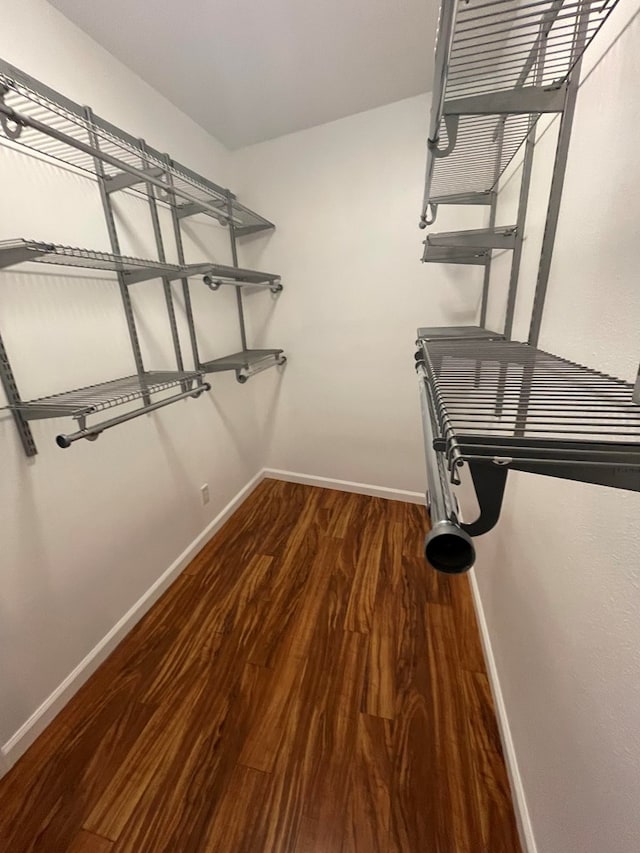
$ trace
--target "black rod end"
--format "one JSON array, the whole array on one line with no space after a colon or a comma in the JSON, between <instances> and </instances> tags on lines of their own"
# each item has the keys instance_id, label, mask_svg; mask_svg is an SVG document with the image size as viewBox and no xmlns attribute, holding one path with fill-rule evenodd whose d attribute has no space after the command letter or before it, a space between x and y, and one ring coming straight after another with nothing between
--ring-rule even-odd
<instances>
[{"instance_id":1,"label":"black rod end","mask_svg":"<svg viewBox=\"0 0 640 853\"><path fill-rule=\"evenodd\" d=\"M69 436L62 434L57 435L55 440L57 445L61 448L65 449L71 447L71 442L68 437Z\"/></svg>"},{"instance_id":2,"label":"black rod end","mask_svg":"<svg viewBox=\"0 0 640 853\"><path fill-rule=\"evenodd\" d=\"M437 524L427 535L425 542L425 556L428 562L438 571L448 574L458 574L468 571L473 565L475 561L475 549L471 537L455 523L444 521Z\"/></svg>"}]
</instances>

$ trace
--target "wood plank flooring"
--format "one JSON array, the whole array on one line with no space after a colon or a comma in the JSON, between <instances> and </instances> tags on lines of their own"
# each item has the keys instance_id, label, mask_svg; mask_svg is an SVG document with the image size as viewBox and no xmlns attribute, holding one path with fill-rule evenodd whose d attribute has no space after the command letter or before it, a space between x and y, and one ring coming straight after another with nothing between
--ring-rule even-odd
<instances>
[{"instance_id":1,"label":"wood plank flooring","mask_svg":"<svg viewBox=\"0 0 640 853\"><path fill-rule=\"evenodd\" d=\"M16 853L156 853L519 853L519 846L492 703L466 578L439 576L425 564L422 554L426 515L420 506L275 481L264 481L0 783L0 850Z\"/></svg>"}]
</instances>

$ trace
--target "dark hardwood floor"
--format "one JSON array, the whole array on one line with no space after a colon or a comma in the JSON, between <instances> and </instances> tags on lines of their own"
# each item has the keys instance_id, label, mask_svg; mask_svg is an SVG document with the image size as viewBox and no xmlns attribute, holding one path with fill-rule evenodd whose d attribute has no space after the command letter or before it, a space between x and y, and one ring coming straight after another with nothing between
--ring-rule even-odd
<instances>
[{"instance_id":1,"label":"dark hardwood floor","mask_svg":"<svg viewBox=\"0 0 640 853\"><path fill-rule=\"evenodd\" d=\"M9 853L144 853L148 851L238 853L518 853L519 847L501 749L466 577L436 575L423 561L425 510L414 505L269 480L264 481L0 783L0 849Z\"/></svg>"}]
</instances>

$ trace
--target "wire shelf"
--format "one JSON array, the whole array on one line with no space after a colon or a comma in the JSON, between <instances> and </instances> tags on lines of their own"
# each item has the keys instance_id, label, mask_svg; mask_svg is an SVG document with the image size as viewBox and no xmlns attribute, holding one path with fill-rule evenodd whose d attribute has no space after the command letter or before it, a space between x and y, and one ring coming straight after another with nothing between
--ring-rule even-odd
<instances>
[{"instance_id":1,"label":"wire shelf","mask_svg":"<svg viewBox=\"0 0 640 853\"><path fill-rule=\"evenodd\" d=\"M432 246L428 241L425 241L425 247L423 252L422 261L425 263L440 263L469 265L486 266L489 262L491 258L491 251L478 249L474 250L465 248Z\"/></svg>"},{"instance_id":2,"label":"wire shelf","mask_svg":"<svg viewBox=\"0 0 640 853\"><path fill-rule=\"evenodd\" d=\"M205 373L209 373L233 370L237 371L244 370L249 370L261 362L278 360L277 359L282 357L283 349L252 349L242 351L226 356L211 360L200 365L200 369Z\"/></svg>"},{"instance_id":3,"label":"wire shelf","mask_svg":"<svg viewBox=\"0 0 640 853\"><path fill-rule=\"evenodd\" d=\"M93 153L86 148L92 145L92 137L98 140L101 154L113 160L104 164L107 183L130 169L145 170L156 183L155 196L160 198L168 192L175 193L179 211L189 207L189 213L204 213L225 221L231 201L233 221L239 234L274 228L273 223L238 202L230 192L151 148L141 149L139 140L95 115L90 122L82 107L0 59L0 89L3 103L19 117L23 117L53 131L59 138L54 138L38 128L2 115L2 125L6 135L16 143L86 173L97 175ZM149 192L152 185L140 182L131 188L139 192Z\"/></svg>"},{"instance_id":4,"label":"wire shelf","mask_svg":"<svg viewBox=\"0 0 640 853\"><path fill-rule=\"evenodd\" d=\"M640 406L632 402L633 384L518 342L475 340L427 340L421 337L420 341L438 432L439 449L445 452L447 463L453 480L456 467L463 462L484 461L544 473L544 467L572 466L620 467L631 473L635 487L640 490Z\"/></svg>"},{"instance_id":5,"label":"wire shelf","mask_svg":"<svg viewBox=\"0 0 640 853\"><path fill-rule=\"evenodd\" d=\"M171 280L202 275L214 289L221 283L268 286L277 291L281 290L280 275L212 263L176 265L76 247L19 238L0 242L0 269L26 262L51 264L123 273L127 283L162 277Z\"/></svg>"},{"instance_id":6,"label":"wire shelf","mask_svg":"<svg viewBox=\"0 0 640 853\"><path fill-rule=\"evenodd\" d=\"M189 274L196 274L201 271L205 279L205 284L216 290L220 284L263 286L281 289L279 274L270 273L218 264L204 264L202 265L190 265L186 268L193 271Z\"/></svg>"},{"instance_id":7,"label":"wire shelf","mask_svg":"<svg viewBox=\"0 0 640 853\"><path fill-rule=\"evenodd\" d=\"M201 374L197 372L166 372L152 371L144 373L141 378L137 375L129 376L19 403L9 407L13 410L19 411L25 419L30 420L70 416L78 418L134 401L149 395L187 384L201 384Z\"/></svg>"},{"instance_id":8,"label":"wire shelf","mask_svg":"<svg viewBox=\"0 0 640 853\"><path fill-rule=\"evenodd\" d=\"M420 327L418 330L418 343L422 340L426 341L443 340L457 340L461 338L474 339L503 340L505 335L477 326L447 326L445 327Z\"/></svg>"},{"instance_id":9,"label":"wire shelf","mask_svg":"<svg viewBox=\"0 0 640 853\"><path fill-rule=\"evenodd\" d=\"M177 278L183 271L182 267L150 260L146 260L104 252L25 239L0 241L0 268L14 265L25 262L34 262L92 269L130 274L146 272L151 277L165 276L171 278Z\"/></svg>"},{"instance_id":10,"label":"wire shelf","mask_svg":"<svg viewBox=\"0 0 640 853\"><path fill-rule=\"evenodd\" d=\"M581 0L442 0L436 59L436 85L433 98L431 138L437 140L438 149L447 151L450 141L445 119L448 105L484 95L513 92L517 103L519 90L535 87L542 90L559 89L567 80L573 67L619 0L599 0L587 3ZM469 109L459 116L457 138L450 153L441 157L429 156L423 214L434 197L493 190L541 112L521 110L514 106L503 113Z\"/></svg>"}]
</instances>

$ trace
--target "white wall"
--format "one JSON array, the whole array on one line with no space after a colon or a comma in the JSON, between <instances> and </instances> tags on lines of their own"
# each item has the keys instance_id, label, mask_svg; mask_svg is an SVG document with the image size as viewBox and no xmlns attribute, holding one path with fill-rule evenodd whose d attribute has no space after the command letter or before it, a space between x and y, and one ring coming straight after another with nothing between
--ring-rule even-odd
<instances>
[{"instance_id":1,"label":"white wall","mask_svg":"<svg viewBox=\"0 0 640 853\"><path fill-rule=\"evenodd\" d=\"M214 378L212 392L202 398L179 403L105 433L96 443L80 442L64 452L53 444L56 433L72 430L71 420L34 422L33 430L40 454L31 462L24 456L12 419L0 412L0 538L2 542L0 597L0 742L15 760L32 736L13 738L17 731L262 466L253 398L261 376L242 387L228 374ZM24 399L135 372L116 283L84 272L32 266L1 272L0 325ZM222 184L233 184L231 155L211 137L41 0L4 0L0 56L81 103L90 103L97 112ZM110 249L96 183L2 146L0 150L0 238L29 237L98 249ZM211 357L240 349L233 293L228 289L213 295L195 281L193 289L204 354ZM160 281L135 286L133 297L147 369L174 368ZM146 201L123 196L118 203L122 251L155 258ZM187 261L207 257L230 263L226 230L198 218L188 225ZM178 316L187 365L192 365L178 287ZM199 487L209 482L211 503L202 508ZM165 228L169 260L175 259L175 248Z\"/></svg>"},{"instance_id":2,"label":"white wall","mask_svg":"<svg viewBox=\"0 0 640 853\"><path fill-rule=\"evenodd\" d=\"M640 582L640 494L516 473L510 475L499 527L478 542L476 575L503 692L538 853L629 853L640 849ZM615 40L640 7L636 0L618 6L587 54L573 130L565 188L540 341L540 347L633 382L640 358L640 228L640 169L637 156L640 115L637 82L640 71L640 19L636 16L626 30ZM514 335L522 341L527 338L557 125L555 121L538 142ZM498 221L513 221L520 171L502 191ZM501 324L505 298L497 286L489 323Z\"/></svg>"},{"instance_id":3,"label":"white wall","mask_svg":"<svg viewBox=\"0 0 640 853\"><path fill-rule=\"evenodd\" d=\"M256 206L268 208L279 227L270 242L256 243L251 252L254 265L281 270L286 289L276 309L263 318L255 312L257 341L263 333L285 346L290 358L279 396L264 382L267 399L258 407L259 413L275 413L268 463L273 468L418 492L424 492L421 431L416 380L412 369L416 329L418 325L476 322L481 290L480 271L420 263L423 233L418 230L429 102L423 95L239 151L238 180L244 196ZM442 230L458 222L482 226L482 208L441 212Z\"/></svg>"}]
</instances>

